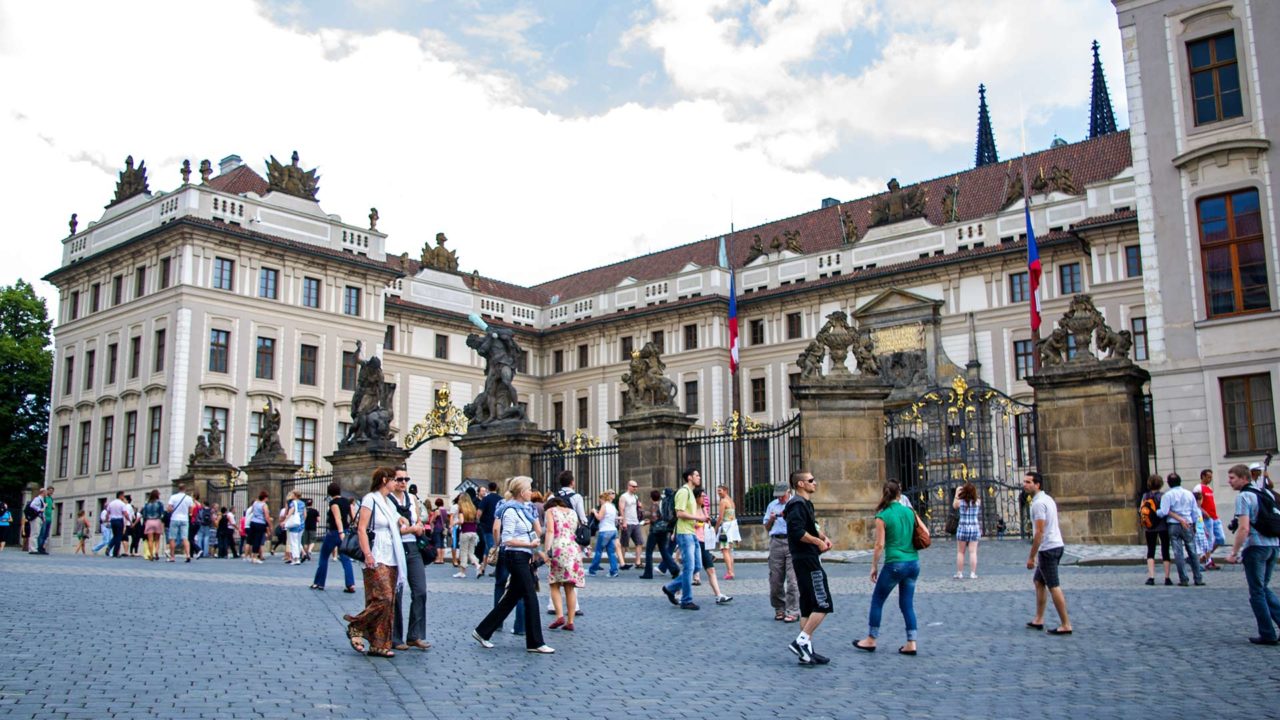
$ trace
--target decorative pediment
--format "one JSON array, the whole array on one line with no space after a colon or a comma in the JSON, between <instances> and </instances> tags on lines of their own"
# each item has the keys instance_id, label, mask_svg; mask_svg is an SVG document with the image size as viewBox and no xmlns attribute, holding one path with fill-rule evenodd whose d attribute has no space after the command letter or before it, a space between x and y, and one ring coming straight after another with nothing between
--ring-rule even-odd
<instances>
[{"instance_id":1,"label":"decorative pediment","mask_svg":"<svg viewBox=\"0 0 1280 720\"><path fill-rule=\"evenodd\" d=\"M620 281L615 287L625 287L637 284L639 282L635 277L627 276Z\"/></svg>"},{"instance_id":2,"label":"decorative pediment","mask_svg":"<svg viewBox=\"0 0 1280 720\"><path fill-rule=\"evenodd\" d=\"M941 301L898 288L890 288L883 291L867 302L861 305L853 314L855 318L859 318L870 315L912 308L929 309L940 307L945 303Z\"/></svg>"},{"instance_id":3,"label":"decorative pediment","mask_svg":"<svg viewBox=\"0 0 1280 720\"><path fill-rule=\"evenodd\" d=\"M679 273L683 273L694 272L699 270L702 268L697 263L689 262L684 265L679 271Z\"/></svg>"}]
</instances>

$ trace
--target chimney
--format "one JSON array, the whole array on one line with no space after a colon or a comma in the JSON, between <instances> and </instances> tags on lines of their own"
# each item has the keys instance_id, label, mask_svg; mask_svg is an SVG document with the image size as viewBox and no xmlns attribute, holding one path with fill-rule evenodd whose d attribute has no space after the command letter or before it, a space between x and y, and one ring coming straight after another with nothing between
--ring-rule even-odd
<instances>
[{"instance_id":1,"label":"chimney","mask_svg":"<svg viewBox=\"0 0 1280 720\"><path fill-rule=\"evenodd\" d=\"M219 174L225 174L243 165L242 158L238 155L232 154L223 158L219 164Z\"/></svg>"},{"instance_id":2,"label":"chimney","mask_svg":"<svg viewBox=\"0 0 1280 720\"><path fill-rule=\"evenodd\" d=\"M821 201L821 206L823 209L839 205L840 201L834 198L829 197L825 198Z\"/></svg>"}]
</instances>

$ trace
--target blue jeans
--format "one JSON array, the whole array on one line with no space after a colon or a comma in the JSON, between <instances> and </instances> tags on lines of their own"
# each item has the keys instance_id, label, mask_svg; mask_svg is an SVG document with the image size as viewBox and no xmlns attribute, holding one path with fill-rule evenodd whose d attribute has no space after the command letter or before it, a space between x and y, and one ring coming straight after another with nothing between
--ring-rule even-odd
<instances>
[{"instance_id":1,"label":"blue jeans","mask_svg":"<svg viewBox=\"0 0 1280 720\"><path fill-rule=\"evenodd\" d=\"M703 570L702 555L696 535L691 533L676 535L676 541L683 559L683 565L679 577L663 586L673 593L678 585L681 592L681 604L687 604L693 602L692 581L693 574Z\"/></svg>"},{"instance_id":2,"label":"blue jeans","mask_svg":"<svg viewBox=\"0 0 1280 720\"><path fill-rule=\"evenodd\" d=\"M325 586L330 555L332 551L340 546L342 537L337 530L328 530L326 534L321 549L313 584L321 587ZM344 573L344 587L354 587L354 580L352 560L339 552L339 559L342 565Z\"/></svg>"},{"instance_id":3,"label":"blue jeans","mask_svg":"<svg viewBox=\"0 0 1280 720\"><path fill-rule=\"evenodd\" d=\"M214 527L201 525L197 532L196 543L206 558L211 555L211 550L210 545L213 538Z\"/></svg>"},{"instance_id":4,"label":"blue jeans","mask_svg":"<svg viewBox=\"0 0 1280 720\"><path fill-rule=\"evenodd\" d=\"M101 526L102 535L102 539L92 548L91 552L95 553L111 544L112 540L112 532L110 524L105 524Z\"/></svg>"},{"instance_id":5,"label":"blue jeans","mask_svg":"<svg viewBox=\"0 0 1280 720\"><path fill-rule=\"evenodd\" d=\"M120 554L121 545L124 540L124 520L122 519L114 519L110 520L112 540L108 550L107 554L117 558Z\"/></svg>"},{"instance_id":6,"label":"blue jeans","mask_svg":"<svg viewBox=\"0 0 1280 720\"><path fill-rule=\"evenodd\" d=\"M913 602L915 584L920 571L919 560L912 561L885 563L881 570L873 592L868 621L869 628L868 635L873 638L878 637L884 602L895 587L899 589L899 607L905 621L907 641L911 642L917 640L917 619L914 611Z\"/></svg>"},{"instance_id":7,"label":"blue jeans","mask_svg":"<svg viewBox=\"0 0 1280 720\"><path fill-rule=\"evenodd\" d=\"M494 607L497 606L507 586L510 571L503 559L504 555L500 553L498 562L494 572L495 585L494 592ZM521 636L525 633L525 626L524 599L522 598L515 606L514 633Z\"/></svg>"},{"instance_id":8,"label":"blue jeans","mask_svg":"<svg viewBox=\"0 0 1280 720\"><path fill-rule=\"evenodd\" d=\"M614 543L617 536L617 531L606 531L597 533L593 562L588 570L592 574L599 572L603 552L607 552L610 568L610 575L616 575L618 571L618 563Z\"/></svg>"},{"instance_id":9,"label":"blue jeans","mask_svg":"<svg viewBox=\"0 0 1280 720\"><path fill-rule=\"evenodd\" d=\"M1273 622L1280 627L1280 598L1268 587L1272 574L1273 567L1280 549L1273 546L1251 546L1243 550L1242 557L1249 594L1250 604L1257 623L1259 636L1267 640L1277 640L1277 632Z\"/></svg>"},{"instance_id":10,"label":"blue jeans","mask_svg":"<svg viewBox=\"0 0 1280 720\"><path fill-rule=\"evenodd\" d=\"M52 524L48 519L42 519L37 542L37 551L44 551L49 538Z\"/></svg>"},{"instance_id":11,"label":"blue jeans","mask_svg":"<svg viewBox=\"0 0 1280 720\"><path fill-rule=\"evenodd\" d=\"M1170 540L1173 546L1175 565L1181 582L1185 584L1188 580L1186 569L1186 563L1191 565L1193 577L1196 583L1202 583L1202 571L1199 562L1199 557L1196 551L1194 528L1185 528L1178 522L1170 518L1168 525Z\"/></svg>"}]
</instances>

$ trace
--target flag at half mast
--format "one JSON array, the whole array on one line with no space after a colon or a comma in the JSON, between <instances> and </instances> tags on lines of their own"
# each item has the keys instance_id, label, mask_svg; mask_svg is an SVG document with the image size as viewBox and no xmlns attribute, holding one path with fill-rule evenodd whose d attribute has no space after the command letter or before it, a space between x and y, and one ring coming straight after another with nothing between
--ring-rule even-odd
<instances>
[{"instance_id":1,"label":"flag at half mast","mask_svg":"<svg viewBox=\"0 0 1280 720\"><path fill-rule=\"evenodd\" d=\"M729 348L730 356L730 366L731 374L736 374L739 361L738 326L736 299L736 281L735 274L727 259L725 238L721 236L720 240L718 262L719 266L729 270L730 277L728 307Z\"/></svg>"}]
</instances>

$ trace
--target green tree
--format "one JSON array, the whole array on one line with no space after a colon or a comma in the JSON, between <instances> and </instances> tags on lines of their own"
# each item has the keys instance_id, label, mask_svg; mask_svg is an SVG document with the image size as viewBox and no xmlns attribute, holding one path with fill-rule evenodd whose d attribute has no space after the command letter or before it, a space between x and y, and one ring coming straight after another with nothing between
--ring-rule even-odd
<instances>
[{"instance_id":1,"label":"green tree","mask_svg":"<svg viewBox=\"0 0 1280 720\"><path fill-rule=\"evenodd\" d=\"M48 425L53 359L50 343L52 323L48 317L45 301L36 295L31 285L20 279L13 286L0 287L0 492L15 490L30 482L43 482L48 436Z\"/></svg>"}]
</instances>

